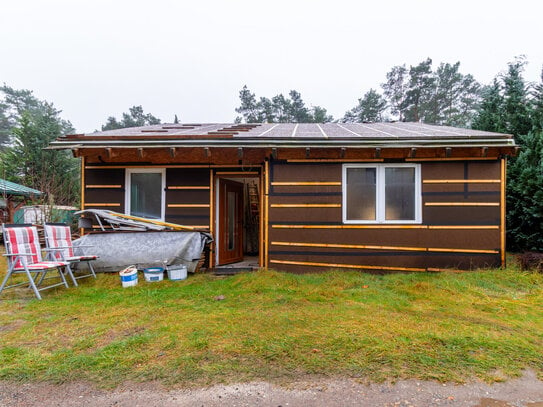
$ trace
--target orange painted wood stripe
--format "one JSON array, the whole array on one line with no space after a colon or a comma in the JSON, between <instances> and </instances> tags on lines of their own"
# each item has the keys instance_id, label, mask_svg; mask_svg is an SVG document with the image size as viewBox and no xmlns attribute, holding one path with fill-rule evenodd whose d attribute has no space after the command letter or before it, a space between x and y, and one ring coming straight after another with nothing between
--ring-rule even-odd
<instances>
[{"instance_id":1,"label":"orange painted wood stripe","mask_svg":"<svg viewBox=\"0 0 543 407\"><path fill-rule=\"evenodd\" d=\"M426 202L425 205L426 206L470 206L489 207L500 206L500 203L488 202Z\"/></svg>"},{"instance_id":2,"label":"orange painted wood stripe","mask_svg":"<svg viewBox=\"0 0 543 407\"><path fill-rule=\"evenodd\" d=\"M168 186L167 189L170 190L209 190L210 188L210 186Z\"/></svg>"},{"instance_id":3,"label":"orange painted wood stripe","mask_svg":"<svg viewBox=\"0 0 543 407\"><path fill-rule=\"evenodd\" d=\"M444 179L439 180L439 179L434 180L432 179L423 180L424 185L425 184L452 184L473 183L499 183L502 181L498 179L475 179L471 180L453 179L444 180Z\"/></svg>"},{"instance_id":4,"label":"orange painted wood stripe","mask_svg":"<svg viewBox=\"0 0 543 407\"><path fill-rule=\"evenodd\" d=\"M118 188L122 188L122 185L86 185L85 188Z\"/></svg>"},{"instance_id":5,"label":"orange painted wood stripe","mask_svg":"<svg viewBox=\"0 0 543 407\"><path fill-rule=\"evenodd\" d=\"M270 207L275 208L340 208L342 204L271 204Z\"/></svg>"},{"instance_id":6,"label":"orange painted wood stripe","mask_svg":"<svg viewBox=\"0 0 543 407\"><path fill-rule=\"evenodd\" d=\"M427 270L423 268L390 267L388 266L377 266L357 265L337 263L329 263L307 262L298 261L278 260L270 260L270 263L279 264L295 265L308 266L312 266L332 268L350 268L357 269L378 270L405 271L424 272Z\"/></svg>"},{"instance_id":7,"label":"orange painted wood stripe","mask_svg":"<svg viewBox=\"0 0 543 407\"><path fill-rule=\"evenodd\" d=\"M464 253L498 254L499 250L481 249L465 249L443 248L410 247L396 246L363 245L347 244L310 243L296 242L279 242L275 241L270 243L273 245L284 246L307 247L337 248L343 248L381 250L413 251L430 252Z\"/></svg>"},{"instance_id":8,"label":"orange painted wood stripe","mask_svg":"<svg viewBox=\"0 0 543 407\"><path fill-rule=\"evenodd\" d=\"M273 186L341 186L341 182L337 182L333 181L335 182L271 182L272 187Z\"/></svg>"},{"instance_id":9,"label":"orange painted wood stripe","mask_svg":"<svg viewBox=\"0 0 543 407\"><path fill-rule=\"evenodd\" d=\"M119 207L122 205L119 203L92 203L88 202L83 205L86 207L91 207L95 206L100 207Z\"/></svg>"},{"instance_id":10,"label":"orange painted wood stripe","mask_svg":"<svg viewBox=\"0 0 543 407\"><path fill-rule=\"evenodd\" d=\"M210 206L210 204L168 204L167 207L172 208L209 208Z\"/></svg>"}]
</instances>

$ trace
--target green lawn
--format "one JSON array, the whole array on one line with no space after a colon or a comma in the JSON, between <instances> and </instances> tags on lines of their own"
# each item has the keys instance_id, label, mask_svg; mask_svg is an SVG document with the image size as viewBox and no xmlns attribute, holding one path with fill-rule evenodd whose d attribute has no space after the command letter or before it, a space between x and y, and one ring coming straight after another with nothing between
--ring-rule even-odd
<instances>
[{"instance_id":1,"label":"green lawn","mask_svg":"<svg viewBox=\"0 0 543 407\"><path fill-rule=\"evenodd\" d=\"M306 375L341 375L377 381L386 379L411 378L461 381L476 377L491 381L517 375L527 367L543 375L543 275L510 269L457 273L372 275L355 272L330 272L314 275L296 275L267 271L222 278L205 275L190 276L185 282L144 283L142 275L138 287L122 289L117 275L100 275L98 279L79 280L81 287L44 292L42 301L34 300L30 291L11 291L0 298L0 379L65 381L90 380L102 386L112 386L128 380L142 381L157 379L167 384L176 383L189 385L262 379L282 381Z\"/></svg>"}]
</instances>

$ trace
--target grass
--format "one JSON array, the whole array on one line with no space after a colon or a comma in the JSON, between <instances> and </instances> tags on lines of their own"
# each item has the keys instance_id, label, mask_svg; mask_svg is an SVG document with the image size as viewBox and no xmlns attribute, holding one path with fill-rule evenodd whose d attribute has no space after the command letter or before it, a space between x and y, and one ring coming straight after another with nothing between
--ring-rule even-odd
<instances>
[{"instance_id":1,"label":"grass","mask_svg":"<svg viewBox=\"0 0 543 407\"><path fill-rule=\"evenodd\" d=\"M122 289L117 275L100 275L97 280L80 280L81 287L44 292L43 301L32 300L31 293L11 290L0 298L0 379L25 381L44 380L57 382L87 380L108 388L126 381L158 380L166 384L194 385L261 379L284 381L311 375L359 377L371 381L405 378L463 381L475 378L494 381L518 375L528 367L543 375L541 352L543 348L543 275L512 270L494 270L459 273L369 275L356 272L334 271L313 275L297 275L267 271L219 279L208 275L196 275L183 282L146 283L141 281L137 287Z\"/></svg>"}]
</instances>

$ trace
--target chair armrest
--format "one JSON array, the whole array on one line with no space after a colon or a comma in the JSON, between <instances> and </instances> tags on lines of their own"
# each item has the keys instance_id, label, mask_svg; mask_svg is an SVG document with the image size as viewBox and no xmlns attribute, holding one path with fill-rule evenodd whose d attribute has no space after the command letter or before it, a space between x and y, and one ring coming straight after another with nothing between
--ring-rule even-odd
<instances>
[{"instance_id":1,"label":"chair armrest","mask_svg":"<svg viewBox=\"0 0 543 407\"><path fill-rule=\"evenodd\" d=\"M37 254L31 253L11 253L9 254L1 254L4 256L8 257L25 256L33 256Z\"/></svg>"},{"instance_id":2,"label":"chair armrest","mask_svg":"<svg viewBox=\"0 0 543 407\"><path fill-rule=\"evenodd\" d=\"M64 250L70 248L68 247L58 247L54 248L45 248L42 250L47 251L59 251Z\"/></svg>"}]
</instances>

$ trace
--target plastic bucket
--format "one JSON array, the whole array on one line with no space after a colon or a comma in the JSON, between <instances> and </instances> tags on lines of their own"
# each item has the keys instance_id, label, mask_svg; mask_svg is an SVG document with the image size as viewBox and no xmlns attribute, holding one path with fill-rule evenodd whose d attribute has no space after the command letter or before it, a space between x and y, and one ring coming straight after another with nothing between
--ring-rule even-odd
<instances>
[{"instance_id":1,"label":"plastic bucket","mask_svg":"<svg viewBox=\"0 0 543 407\"><path fill-rule=\"evenodd\" d=\"M119 274L121 279L122 287L127 287L136 286L138 283L138 277L137 268L134 266L130 266L119 272Z\"/></svg>"},{"instance_id":2,"label":"plastic bucket","mask_svg":"<svg viewBox=\"0 0 543 407\"><path fill-rule=\"evenodd\" d=\"M144 269L144 273L145 281L149 282L153 282L162 281L163 279L164 274L164 269L161 267L154 267L150 268L146 268Z\"/></svg>"},{"instance_id":3,"label":"plastic bucket","mask_svg":"<svg viewBox=\"0 0 543 407\"><path fill-rule=\"evenodd\" d=\"M180 280L185 280L187 277L187 267L184 265L171 265L173 266L168 266L167 271L169 280L177 281Z\"/></svg>"}]
</instances>

